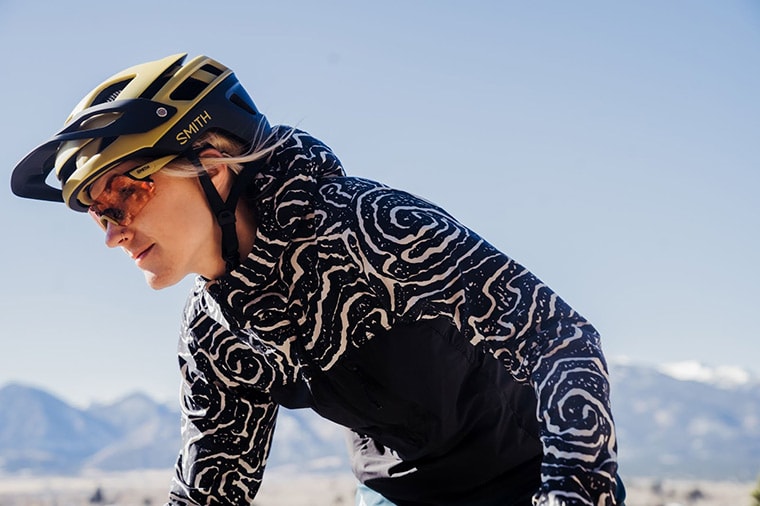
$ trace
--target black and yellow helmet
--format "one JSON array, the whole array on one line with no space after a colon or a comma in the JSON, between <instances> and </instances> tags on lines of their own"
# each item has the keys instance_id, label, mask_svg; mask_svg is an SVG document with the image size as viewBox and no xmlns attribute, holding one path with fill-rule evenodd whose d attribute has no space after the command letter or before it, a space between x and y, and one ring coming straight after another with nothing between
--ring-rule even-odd
<instances>
[{"instance_id":1,"label":"black and yellow helmet","mask_svg":"<svg viewBox=\"0 0 760 506\"><path fill-rule=\"evenodd\" d=\"M236 137L245 145L251 145L269 137L270 126L230 69L206 56L199 56L184 64L186 54L179 54L134 66L114 75L92 90L76 107L66 121L63 129L32 151L15 166L11 179L11 190L18 196L35 199L64 202L69 208L79 211L87 211L86 189L96 178L123 161L133 158L160 158L187 152L198 137L208 130L221 130ZM54 169L60 184L60 189L48 184L49 175Z\"/></svg>"}]
</instances>

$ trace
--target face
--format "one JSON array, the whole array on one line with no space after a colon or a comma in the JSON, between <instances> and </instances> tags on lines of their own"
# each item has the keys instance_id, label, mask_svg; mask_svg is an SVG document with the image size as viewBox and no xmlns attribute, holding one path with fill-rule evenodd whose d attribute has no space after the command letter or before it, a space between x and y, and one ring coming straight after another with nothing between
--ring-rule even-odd
<instances>
[{"instance_id":1,"label":"face","mask_svg":"<svg viewBox=\"0 0 760 506\"><path fill-rule=\"evenodd\" d=\"M127 180L124 174L138 165L134 162L125 162L97 180L90 188L90 195L95 202L91 214L105 230L107 247L121 247L144 273L147 283L156 290L176 284L189 274L196 273L211 279L224 273L224 263L220 254L220 233L197 178L169 176L160 171L151 175L149 180Z\"/></svg>"}]
</instances>

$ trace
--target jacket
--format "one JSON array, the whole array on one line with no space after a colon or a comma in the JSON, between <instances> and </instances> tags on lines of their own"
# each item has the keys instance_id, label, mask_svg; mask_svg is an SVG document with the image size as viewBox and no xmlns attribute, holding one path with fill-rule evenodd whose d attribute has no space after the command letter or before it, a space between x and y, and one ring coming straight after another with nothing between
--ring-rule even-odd
<instances>
[{"instance_id":1,"label":"jacket","mask_svg":"<svg viewBox=\"0 0 760 506\"><path fill-rule=\"evenodd\" d=\"M616 439L610 407L607 369L596 330L539 279L433 203L371 180L346 176L339 160L325 144L298 130L273 153L252 185L258 229L252 250L237 268L217 280L198 279L185 308L178 354L182 376L182 446L169 499L172 504L251 504L261 482L279 407L309 408L348 429L353 468L358 479L398 504L517 504L533 495L540 504L612 505L616 470Z\"/></svg>"}]
</instances>

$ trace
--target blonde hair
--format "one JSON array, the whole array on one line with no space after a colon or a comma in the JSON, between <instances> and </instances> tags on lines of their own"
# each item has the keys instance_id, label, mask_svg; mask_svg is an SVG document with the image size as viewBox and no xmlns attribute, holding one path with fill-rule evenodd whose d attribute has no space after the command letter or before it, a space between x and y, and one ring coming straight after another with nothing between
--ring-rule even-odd
<instances>
[{"instance_id":1,"label":"blonde hair","mask_svg":"<svg viewBox=\"0 0 760 506\"><path fill-rule=\"evenodd\" d=\"M222 133L215 131L209 131L192 144L194 149L201 149L205 147L212 147L224 155L220 157L203 157L199 158L205 170L209 170L221 164L225 165L238 175L246 163L266 157L283 144L293 135L295 128L290 128L284 135L280 136L275 132L271 133L267 138L251 147L248 152L243 152L245 147L242 143ZM168 164L161 170L165 174L178 177L197 177L203 170L184 157L179 157ZM276 136L280 137L275 143L268 145Z\"/></svg>"}]
</instances>

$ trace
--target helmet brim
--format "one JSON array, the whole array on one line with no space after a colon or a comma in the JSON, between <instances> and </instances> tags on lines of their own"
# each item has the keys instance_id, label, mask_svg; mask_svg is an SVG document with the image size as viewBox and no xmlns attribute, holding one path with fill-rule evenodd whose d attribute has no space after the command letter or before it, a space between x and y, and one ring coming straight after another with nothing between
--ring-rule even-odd
<instances>
[{"instance_id":1,"label":"helmet brim","mask_svg":"<svg viewBox=\"0 0 760 506\"><path fill-rule=\"evenodd\" d=\"M55 165L55 158L59 148L63 143L74 140L82 140L146 132L169 120L176 112L176 108L146 99L129 99L114 103L106 103L89 108L73 118L66 126L49 140L33 150L15 166L11 178L11 188L14 194L20 197L58 202L64 202L62 190L48 184L47 180ZM105 125L99 125L93 128L84 127L88 121L99 116L115 114L117 118ZM71 174L59 174L62 181L66 180ZM154 112L161 108L161 115Z\"/></svg>"}]
</instances>

